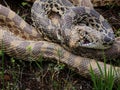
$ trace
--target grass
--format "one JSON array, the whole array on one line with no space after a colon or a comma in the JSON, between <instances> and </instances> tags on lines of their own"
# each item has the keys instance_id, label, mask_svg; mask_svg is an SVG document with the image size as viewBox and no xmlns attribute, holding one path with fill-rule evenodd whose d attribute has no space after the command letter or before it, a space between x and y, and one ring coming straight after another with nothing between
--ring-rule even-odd
<instances>
[{"instance_id":1,"label":"grass","mask_svg":"<svg viewBox=\"0 0 120 90\"><path fill-rule=\"evenodd\" d=\"M119 37L120 35L120 27L116 32L115 36L116 34L116 37Z\"/></svg>"},{"instance_id":2,"label":"grass","mask_svg":"<svg viewBox=\"0 0 120 90\"><path fill-rule=\"evenodd\" d=\"M114 76L116 72L112 66L113 65L111 65L109 70L107 72L106 64L106 60L105 56L103 56L104 58L104 71L102 71L102 69L98 63L96 60L96 62L99 69L99 71L101 75L99 76L98 76L95 74L93 68L92 70L92 66L91 65L90 73L93 84L93 90L120 90L120 84L119 86L120 83L115 83L115 79Z\"/></svg>"},{"instance_id":3,"label":"grass","mask_svg":"<svg viewBox=\"0 0 120 90\"><path fill-rule=\"evenodd\" d=\"M93 83L93 89L96 90L112 90L113 89L114 81L114 73L112 67L112 65L109 71L107 73L106 71L106 67L104 72L106 73L104 75L101 69L101 68L98 63L97 63L99 70L101 74L102 75L98 77L96 74L95 76L95 74L92 68L91 68L90 72ZM104 64L106 65L105 62Z\"/></svg>"}]
</instances>

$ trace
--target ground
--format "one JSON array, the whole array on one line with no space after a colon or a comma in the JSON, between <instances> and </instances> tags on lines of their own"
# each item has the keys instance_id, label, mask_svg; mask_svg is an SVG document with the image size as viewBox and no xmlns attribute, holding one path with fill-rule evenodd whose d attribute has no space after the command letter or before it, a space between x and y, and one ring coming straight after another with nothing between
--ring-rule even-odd
<instances>
[{"instance_id":1,"label":"ground","mask_svg":"<svg viewBox=\"0 0 120 90\"><path fill-rule=\"evenodd\" d=\"M56 63L45 61L42 57L41 61L35 62L30 62L19 60L15 60L15 59L10 57L3 53L1 56L0 63L0 89L9 90L92 90L93 88L93 82L90 80L83 77L79 75L73 70L69 68L65 65L60 63ZM118 6L116 6L112 5L114 6L110 6L95 8L95 9L105 17L109 22L114 30L114 31L116 34L116 36L120 35L120 10ZM26 3L20 0L0 0L0 4L2 4L9 7L18 14L30 24L32 23L30 15L30 11L32 4L33 3Z\"/></svg>"}]
</instances>

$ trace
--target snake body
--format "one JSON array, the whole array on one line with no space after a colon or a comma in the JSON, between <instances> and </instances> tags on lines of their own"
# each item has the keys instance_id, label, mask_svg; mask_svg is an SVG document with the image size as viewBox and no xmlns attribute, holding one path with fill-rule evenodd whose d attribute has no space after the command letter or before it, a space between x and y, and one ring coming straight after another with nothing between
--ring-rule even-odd
<instances>
[{"instance_id":1,"label":"snake body","mask_svg":"<svg viewBox=\"0 0 120 90\"><path fill-rule=\"evenodd\" d=\"M101 75L100 70L99 72L99 67L98 67L96 62L94 59L84 58L73 54L67 51L63 48L57 44L46 41L43 41L42 38L40 42L39 39L40 38L42 37L33 27L28 24L16 14L11 10L1 5L0 6L0 22L1 20L0 27L0 48L3 49L4 49L5 53L12 57L24 60L39 60L40 56L43 55L43 57L48 58L50 60L54 59L64 63L76 69L79 74L89 78L90 74L89 72L91 68L91 66L96 75ZM98 60L98 64L101 66L103 73L105 73L104 63L99 61ZM116 72L114 77L117 81L118 80L120 79L120 76L118 72ZM107 64L106 67L107 72L110 68L110 65ZM115 71L117 71L120 70L120 68L118 67L114 67ZM23 36L21 35L22 33L23 31L25 35ZM16 29L11 30L9 29L14 28ZM30 50L29 48L30 46Z\"/></svg>"}]
</instances>

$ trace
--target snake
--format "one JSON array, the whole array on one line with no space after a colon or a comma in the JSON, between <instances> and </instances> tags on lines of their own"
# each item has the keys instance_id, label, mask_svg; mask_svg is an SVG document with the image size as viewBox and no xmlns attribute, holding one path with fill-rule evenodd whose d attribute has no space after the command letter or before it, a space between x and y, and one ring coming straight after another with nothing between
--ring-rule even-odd
<instances>
[{"instance_id":1,"label":"snake","mask_svg":"<svg viewBox=\"0 0 120 90\"><path fill-rule=\"evenodd\" d=\"M90 72L91 68L92 68L96 75L100 76L101 74L99 70L99 66L98 68L97 63L100 65L102 71L105 75L105 67L103 62L99 61L97 62L96 64L96 60L79 56L71 53L59 45L58 44L47 41L46 41L40 37L42 37L40 33L38 33L36 29L28 24L18 15L13 11L12 10L1 5L0 6L0 49L3 49L5 53L12 57L23 60L30 61L39 60L39 59L41 55L45 58L48 58L48 60L56 60L66 64L71 67L72 67L81 75L85 77L90 77ZM120 74L117 72L115 72L115 75L114 77L117 82L120 78ZM120 69L120 67L114 66L112 67L113 71L119 71ZM106 72L107 70L108 72L111 67L111 65L107 64L106 65ZM39 39L40 38L42 39Z\"/></svg>"}]
</instances>

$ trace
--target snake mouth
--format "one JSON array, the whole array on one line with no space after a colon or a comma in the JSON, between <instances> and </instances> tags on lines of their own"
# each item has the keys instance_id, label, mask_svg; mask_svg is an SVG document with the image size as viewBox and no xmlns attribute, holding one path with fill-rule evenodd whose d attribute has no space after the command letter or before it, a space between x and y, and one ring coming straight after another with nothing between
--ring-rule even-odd
<instances>
[{"instance_id":1,"label":"snake mouth","mask_svg":"<svg viewBox=\"0 0 120 90\"><path fill-rule=\"evenodd\" d=\"M89 44L90 42L86 37L83 41L83 44Z\"/></svg>"},{"instance_id":2,"label":"snake mouth","mask_svg":"<svg viewBox=\"0 0 120 90\"><path fill-rule=\"evenodd\" d=\"M70 35L71 38L69 44L70 42L70 46L76 48L80 47L81 49L81 47L86 48L102 49L105 49L109 47L105 45L104 46L103 41L104 35L101 35L100 32L96 31L93 29L89 27L82 25L84 26L76 26L73 28L72 29L72 35Z\"/></svg>"},{"instance_id":3,"label":"snake mouth","mask_svg":"<svg viewBox=\"0 0 120 90\"><path fill-rule=\"evenodd\" d=\"M90 46L94 43L93 39L88 35L84 35L83 38L79 38L81 39L77 41L78 43L77 47L78 46L84 46L82 47ZM80 34L80 36L81 36L81 35Z\"/></svg>"},{"instance_id":4,"label":"snake mouth","mask_svg":"<svg viewBox=\"0 0 120 90\"><path fill-rule=\"evenodd\" d=\"M97 35L99 36L94 36L94 34L90 35L86 35L86 37L84 34L83 38L78 40L76 44L76 47L91 48L94 49L105 49L110 48L111 45L104 45L102 41L102 36Z\"/></svg>"}]
</instances>

